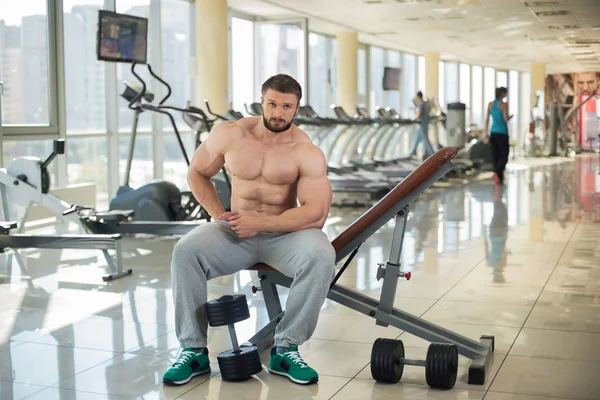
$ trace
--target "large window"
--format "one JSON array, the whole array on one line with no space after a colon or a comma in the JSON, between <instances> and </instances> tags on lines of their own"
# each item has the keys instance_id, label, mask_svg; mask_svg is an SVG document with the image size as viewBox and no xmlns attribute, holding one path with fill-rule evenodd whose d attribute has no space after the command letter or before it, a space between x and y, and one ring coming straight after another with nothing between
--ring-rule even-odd
<instances>
[{"instance_id":1,"label":"large window","mask_svg":"<svg viewBox=\"0 0 600 400\"><path fill-rule=\"evenodd\" d=\"M422 91L424 94L426 90L426 76L425 57L423 56L419 56L418 59L418 84L417 91Z\"/></svg>"},{"instance_id":2,"label":"large window","mask_svg":"<svg viewBox=\"0 0 600 400\"><path fill-rule=\"evenodd\" d=\"M403 108L401 112L403 118L413 118L415 114L413 101L417 92L416 83L417 60L415 55L405 53L403 57L402 91L403 104Z\"/></svg>"},{"instance_id":3,"label":"large window","mask_svg":"<svg viewBox=\"0 0 600 400\"><path fill-rule=\"evenodd\" d=\"M179 107L184 107L188 101L194 104L194 88L190 66L190 59L193 51L194 35L193 25L194 9L192 4L179 0L161 0L161 32L162 46L161 50L162 72L162 77L171 87L172 93L167 103ZM176 117L175 120L179 129L190 129L182 119ZM167 117L162 117L163 127L168 130L172 129L171 123ZM204 104L196 104L196 106L204 108ZM162 90L161 95L167 94Z\"/></svg>"},{"instance_id":4,"label":"large window","mask_svg":"<svg viewBox=\"0 0 600 400\"><path fill-rule=\"evenodd\" d=\"M282 73L287 74L295 78L303 88L307 87L308 83L305 78L306 76L307 56L305 46L305 37L306 21L290 22L276 22L263 21L255 23L255 29L256 33L254 47L256 60L261 60L255 63L256 87L260 87L266 79L276 74ZM307 98L305 95L301 100L301 104L306 104Z\"/></svg>"},{"instance_id":5,"label":"large window","mask_svg":"<svg viewBox=\"0 0 600 400\"><path fill-rule=\"evenodd\" d=\"M1 100L2 125L6 126L15 125L50 125L50 93L49 72L48 25L46 0L29 0L12 4L8 1L2 0L0 7L0 81L3 81L3 92Z\"/></svg>"},{"instance_id":6,"label":"large window","mask_svg":"<svg viewBox=\"0 0 600 400\"><path fill-rule=\"evenodd\" d=\"M387 67L396 67L401 68L401 54L396 51L387 51ZM388 96L387 105L392 108L396 110L400 110L400 92L396 90L388 92Z\"/></svg>"},{"instance_id":7,"label":"large window","mask_svg":"<svg viewBox=\"0 0 600 400\"><path fill-rule=\"evenodd\" d=\"M483 117L484 109L487 109L483 97L483 74L482 67L473 65L472 68L472 88L472 123L478 126L483 127L483 123L484 121Z\"/></svg>"},{"instance_id":8,"label":"large window","mask_svg":"<svg viewBox=\"0 0 600 400\"><path fill-rule=\"evenodd\" d=\"M487 104L495 99L495 87L496 89L495 80L495 70L490 67L484 67L484 104Z\"/></svg>"},{"instance_id":9,"label":"large window","mask_svg":"<svg viewBox=\"0 0 600 400\"><path fill-rule=\"evenodd\" d=\"M326 89L328 88L328 74L329 76L328 64L327 37L310 32L309 37L309 69L310 91L310 104L318 114L323 116L327 114L328 104L328 94Z\"/></svg>"},{"instance_id":10,"label":"large window","mask_svg":"<svg viewBox=\"0 0 600 400\"><path fill-rule=\"evenodd\" d=\"M460 85L459 90L459 101L466 105L466 123L469 124L471 120L471 99L470 101L471 93L471 67L467 64L460 64L459 69L459 81Z\"/></svg>"},{"instance_id":11,"label":"large window","mask_svg":"<svg viewBox=\"0 0 600 400\"><path fill-rule=\"evenodd\" d=\"M138 135L136 139L130 175L129 183L131 187L136 188L141 186L152 180L154 171L153 166L152 135L146 134L144 135ZM125 175L125 170L131 139L131 135L120 135L119 140L119 185L123 184Z\"/></svg>"},{"instance_id":12,"label":"large window","mask_svg":"<svg viewBox=\"0 0 600 400\"><path fill-rule=\"evenodd\" d=\"M232 92L232 106L234 110L241 112L245 111L244 104L249 104L259 99L258 96L254 91L254 66L253 35L253 22L247 20L233 17L231 21L231 54L232 74L231 78Z\"/></svg>"},{"instance_id":13,"label":"large window","mask_svg":"<svg viewBox=\"0 0 600 400\"><path fill-rule=\"evenodd\" d=\"M459 76L459 67L457 63L451 62L444 63L445 82L444 87L446 104L454 103L459 101L459 84L458 80Z\"/></svg>"},{"instance_id":14,"label":"large window","mask_svg":"<svg viewBox=\"0 0 600 400\"><path fill-rule=\"evenodd\" d=\"M496 76L496 87L507 87L508 85L508 73L505 71L497 71Z\"/></svg>"},{"instance_id":15,"label":"large window","mask_svg":"<svg viewBox=\"0 0 600 400\"><path fill-rule=\"evenodd\" d=\"M187 175L188 167L184 160L180 145L175 135L173 134L166 134L164 138L164 153L163 176L165 180L173 183L182 190L189 190L189 187L187 183ZM195 148L195 134L188 132L181 135L184 146L190 160L193 155Z\"/></svg>"},{"instance_id":16,"label":"large window","mask_svg":"<svg viewBox=\"0 0 600 400\"><path fill-rule=\"evenodd\" d=\"M338 52L337 45L337 39L333 38L332 41L332 49L330 57L330 80L332 95L332 104L338 104L338 94L337 90L338 86L338 69L337 65L338 61L337 56ZM333 112L330 108L328 114L328 115L332 116ZM359 54L360 57L360 51Z\"/></svg>"},{"instance_id":17,"label":"large window","mask_svg":"<svg viewBox=\"0 0 600 400\"><path fill-rule=\"evenodd\" d=\"M108 187L108 164L107 139L105 136L91 137L81 137L71 136L67 142L66 154L68 177L68 184L75 184L92 182L96 184L97 198L98 204L102 210L109 204Z\"/></svg>"},{"instance_id":18,"label":"large window","mask_svg":"<svg viewBox=\"0 0 600 400\"><path fill-rule=\"evenodd\" d=\"M105 63L97 60L96 50L98 11L104 8L104 0L64 0L64 35L65 81L67 132L106 132L106 104Z\"/></svg>"},{"instance_id":19,"label":"large window","mask_svg":"<svg viewBox=\"0 0 600 400\"><path fill-rule=\"evenodd\" d=\"M370 90L374 97L374 102L373 106L378 107L384 107L388 105L384 103L382 80L384 71L384 50L381 48L372 46L374 47L370 47Z\"/></svg>"}]
</instances>

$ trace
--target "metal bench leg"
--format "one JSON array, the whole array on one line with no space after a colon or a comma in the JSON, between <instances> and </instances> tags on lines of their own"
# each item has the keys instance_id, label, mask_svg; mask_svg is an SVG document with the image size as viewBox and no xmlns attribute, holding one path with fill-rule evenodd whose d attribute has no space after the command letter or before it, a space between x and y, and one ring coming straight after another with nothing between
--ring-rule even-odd
<instances>
[{"instance_id":1,"label":"metal bench leg","mask_svg":"<svg viewBox=\"0 0 600 400\"><path fill-rule=\"evenodd\" d=\"M123 269L122 252L122 244L120 239L115 241L115 260L114 262L107 249L103 249L102 252L107 262L110 272L110 274L103 276L103 281L107 282L125 276L132 274L132 269Z\"/></svg>"},{"instance_id":2,"label":"metal bench leg","mask_svg":"<svg viewBox=\"0 0 600 400\"><path fill-rule=\"evenodd\" d=\"M260 352L272 346L274 342L274 333L277 325L284 315L284 312L282 312L274 318L263 328L246 342L241 346L256 346Z\"/></svg>"},{"instance_id":3,"label":"metal bench leg","mask_svg":"<svg viewBox=\"0 0 600 400\"><path fill-rule=\"evenodd\" d=\"M255 335L250 339L248 343L258 347L259 351L261 351L271 346L274 342L274 332L278 322L282 319L284 314L278 294L277 285L271 281L266 273L260 273L259 277L261 282L261 289L267 310L268 315L271 321Z\"/></svg>"},{"instance_id":4,"label":"metal bench leg","mask_svg":"<svg viewBox=\"0 0 600 400\"><path fill-rule=\"evenodd\" d=\"M282 308L276 284L269 279L268 274L260 274L261 288L263 295L269 318L272 320L282 313Z\"/></svg>"}]
</instances>

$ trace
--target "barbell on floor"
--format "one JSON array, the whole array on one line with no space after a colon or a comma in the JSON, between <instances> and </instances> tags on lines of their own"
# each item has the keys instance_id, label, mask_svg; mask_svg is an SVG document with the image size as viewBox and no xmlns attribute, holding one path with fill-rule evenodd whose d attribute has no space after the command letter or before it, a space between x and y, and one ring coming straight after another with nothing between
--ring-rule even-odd
<instances>
[{"instance_id":1,"label":"barbell on floor","mask_svg":"<svg viewBox=\"0 0 600 400\"><path fill-rule=\"evenodd\" d=\"M405 358L404 346L401 340L379 338L373 344L371 356L371 374L374 379L379 382L392 383L398 383L402 376L405 365L420 366L425 367L426 373L426 380L429 386L433 388L444 389L452 389L456 382L458 367L458 350L456 345L447 343L431 343L428 349L426 360L413 360Z\"/></svg>"}]
</instances>

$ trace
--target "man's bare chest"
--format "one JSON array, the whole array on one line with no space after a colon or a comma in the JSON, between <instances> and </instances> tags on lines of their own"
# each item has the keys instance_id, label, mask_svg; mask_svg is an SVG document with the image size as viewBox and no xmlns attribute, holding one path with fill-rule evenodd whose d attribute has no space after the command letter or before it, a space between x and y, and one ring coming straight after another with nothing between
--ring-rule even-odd
<instances>
[{"instance_id":1,"label":"man's bare chest","mask_svg":"<svg viewBox=\"0 0 600 400\"><path fill-rule=\"evenodd\" d=\"M294 183L298 178L298 169L294 151L292 145L287 144L267 146L255 140L239 140L225 155L225 162L230 173L239 178L245 180L251 180L261 181L276 185L286 185Z\"/></svg>"}]
</instances>

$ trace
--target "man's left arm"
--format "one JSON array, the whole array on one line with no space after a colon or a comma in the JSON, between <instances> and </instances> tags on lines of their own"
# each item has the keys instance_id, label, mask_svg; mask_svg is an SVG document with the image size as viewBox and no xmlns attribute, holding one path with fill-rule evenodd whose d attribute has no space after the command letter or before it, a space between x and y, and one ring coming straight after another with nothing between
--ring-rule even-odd
<instances>
[{"instance_id":1,"label":"man's left arm","mask_svg":"<svg viewBox=\"0 0 600 400\"><path fill-rule=\"evenodd\" d=\"M312 228L322 229L327 219L331 207L332 195L331 185L327 176L327 165L326 160L321 150L312 144L303 145L298 151L299 167L299 178L297 186L297 194L300 206L286 211L278 216L264 217L264 231L275 232L292 232Z\"/></svg>"}]
</instances>

